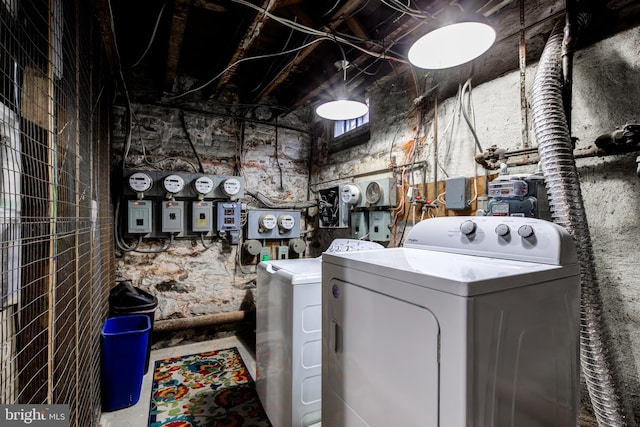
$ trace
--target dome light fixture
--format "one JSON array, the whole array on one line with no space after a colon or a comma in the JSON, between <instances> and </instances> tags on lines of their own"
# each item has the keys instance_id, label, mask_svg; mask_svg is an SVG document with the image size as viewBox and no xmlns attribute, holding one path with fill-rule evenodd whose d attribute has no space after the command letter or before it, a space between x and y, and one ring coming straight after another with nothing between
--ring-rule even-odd
<instances>
[{"instance_id":1,"label":"dome light fixture","mask_svg":"<svg viewBox=\"0 0 640 427\"><path fill-rule=\"evenodd\" d=\"M483 15L474 14L460 16L455 21L431 31L418 39L411 47L408 52L408 59L414 66L425 69L443 69L463 64L477 58L488 50L493 44L496 38L496 32L486 21Z\"/></svg>"},{"instance_id":2,"label":"dome light fixture","mask_svg":"<svg viewBox=\"0 0 640 427\"><path fill-rule=\"evenodd\" d=\"M346 70L349 66L348 61L344 60L342 61L338 61L335 65L344 72L343 86L341 90L342 93L333 100L328 101L321 104L316 108L316 114L323 118L334 121L355 119L363 116L367 114L369 110L368 105L364 102L359 100L351 99L346 95L347 91L346 84Z\"/></svg>"},{"instance_id":3,"label":"dome light fixture","mask_svg":"<svg viewBox=\"0 0 640 427\"><path fill-rule=\"evenodd\" d=\"M329 101L319 105L316 109L316 113L321 117L330 120L346 120L355 119L364 116L368 111L368 106L364 103L359 101L343 99L338 99L340 100Z\"/></svg>"}]
</instances>

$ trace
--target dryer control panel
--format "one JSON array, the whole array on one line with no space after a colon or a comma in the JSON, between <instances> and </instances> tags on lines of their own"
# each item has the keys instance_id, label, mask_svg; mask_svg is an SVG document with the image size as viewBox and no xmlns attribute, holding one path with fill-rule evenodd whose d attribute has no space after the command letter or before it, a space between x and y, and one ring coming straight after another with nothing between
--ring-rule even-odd
<instances>
[{"instance_id":1,"label":"dryer control panel","mask_svg":"<svg viewBox=\"0 0 640 427\"><path fill-rule=\"evenodd\" d=\"M557 265L576 264L577 260L573 239L565 229L554 223L536 218L475 216L458 216L454 217L441 217L421 221L412 228L405 241L404 247L423 249L480 256Z\"/></svg>"}]
</instances>

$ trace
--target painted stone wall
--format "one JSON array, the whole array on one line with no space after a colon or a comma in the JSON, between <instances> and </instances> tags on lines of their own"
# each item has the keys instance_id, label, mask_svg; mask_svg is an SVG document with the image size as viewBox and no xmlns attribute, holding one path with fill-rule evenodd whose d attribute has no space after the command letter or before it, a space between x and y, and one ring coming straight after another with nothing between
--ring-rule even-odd
<instances>
[{"instance_id":1,"label":"painted stone wall","mask_svg":"<svg viewBox=\"0 0 640 427\"><path fill-rule=\"evenodd\" d=\"M640 179L636 173L638 151L630 154L578 159L577 165L592 241L599 284L604 302L605 316L612 340L612 346L628 397L632 403L636 418L640 420L640 289L637 271L640 252L637 242L636 230L640 229ZM573 136L578 137L577 148L592 147L597 137L630 123L640 123L640 50L640 30L636 28L617 35L577 52L574 62L572 125ZM385 169L393 159L400 165L414 137L418 142L416 161L424 161L428 183L433 181L435 168L434 131L434 97L424 109L422 127L414 107L416 90L398 91L396 87L411 87L410 79L402 77L370 93L372 109L371 139L367 144L322 157L322 153L328 143L328 138L318 141L322 166L314 170L317 187L350 181L354 173L376 172ZM481 145L486 148L494 144L509 150L521 148L523 143L520 103L520 76L517 71L473 88L471 93L473 122ZM438 174L441 179L448 175L472 177L485 173L474 163L475 144L468 127L460 113L460 101L455 95L438 101ZM530 95L537 64L527 67L525 80L526 94ZM509 173L534 172L535 165L510 168ZM531 144L536 145L532 119L529 114L528 137ZM419 183L421 171L414 177ZM388 96L395 88L396 97Z\"/></svg>"},{"instance_id":2,"label":"painted stone wall","mask_svg":"<svg viewBox=\"0 0 640 427\"><path fill-rule=\"evenodd\" d=\"M185 105L180 108L139 103L134 103L130 150L125 161L128 168L198 173L198 163L189 141L193 144L206 174L219 175L241 175L244 179L246 193L259 192L275 203L283 202L290 203L307 201L308 186L310 137L306 123L294 114L275 120L267 106L241 111L237 108L202 102ZM166 251L158 253L146 253L117 250L117 280L131 280L134 285L158 297L155 320L179 318L252 309L255 303L255 259L243 259L240 245L231 245L224 239L206 240L207 249L199 239L179 239ZM114 167L120 165L126 133L125 108L114 108L113 138L114 142ZM248 194L242 201L244 209L263 207ZM157 250L160 244L143 242L141 250ZM303 228L307 226L303 214Z\"/></svg>"}]
</instances>

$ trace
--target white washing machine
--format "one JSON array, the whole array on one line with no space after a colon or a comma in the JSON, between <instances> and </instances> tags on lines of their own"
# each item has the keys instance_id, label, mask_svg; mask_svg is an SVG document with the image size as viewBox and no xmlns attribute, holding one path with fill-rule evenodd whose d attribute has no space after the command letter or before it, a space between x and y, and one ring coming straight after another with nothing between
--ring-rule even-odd
<instances>
[{"instance_id":1,"label":"white washing machine","mask_svg":"<svg viewBox=\"0 0 640 427\"><path fill-rule=\"evenodd\" d=\"M273 425L279 427L306 427L319 422L321 418L321 312L321 257L316 258L294 259L261 262L258 266L257 281L256 316L256 390L268 417ZM347 239L335 239L326 252L348 252L384 247L374 242Z\"/></svg>"},{"instance_id":2,"label":"white washing machine","mask_svg":"<svg viewBox=\"0 0 640 427\"><path fill-rule=\"evenodd\" d=\"M580 298L579 267L572 238L564 229L550 222L528 218L506 217L443 217L423 221L415 225L407 236L404 247L351 253L323 253L322 387L322 427L380 426L427 427L435 426L522 427L576 426L579 391L579 312Z\"/></svg>"}]
</instances>

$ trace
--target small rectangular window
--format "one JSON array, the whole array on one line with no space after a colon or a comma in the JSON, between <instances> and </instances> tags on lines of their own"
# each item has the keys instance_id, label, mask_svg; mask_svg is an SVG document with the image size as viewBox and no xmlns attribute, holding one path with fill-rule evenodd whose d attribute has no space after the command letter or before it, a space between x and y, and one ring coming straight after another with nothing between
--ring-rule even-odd
<instances>
[{"instance_id":1,"label":"small rectangular window","mask_svg":"<svg viewBox=\"0 0 640 427\"><path fill-rule=\"evenodd\" d=\"M369 123L369 113L365 114L365 115L354 119L346 120L341 120L335 121L334 128L334 138L338 137L363 125Z\"/></svg>"}]
</instances>

